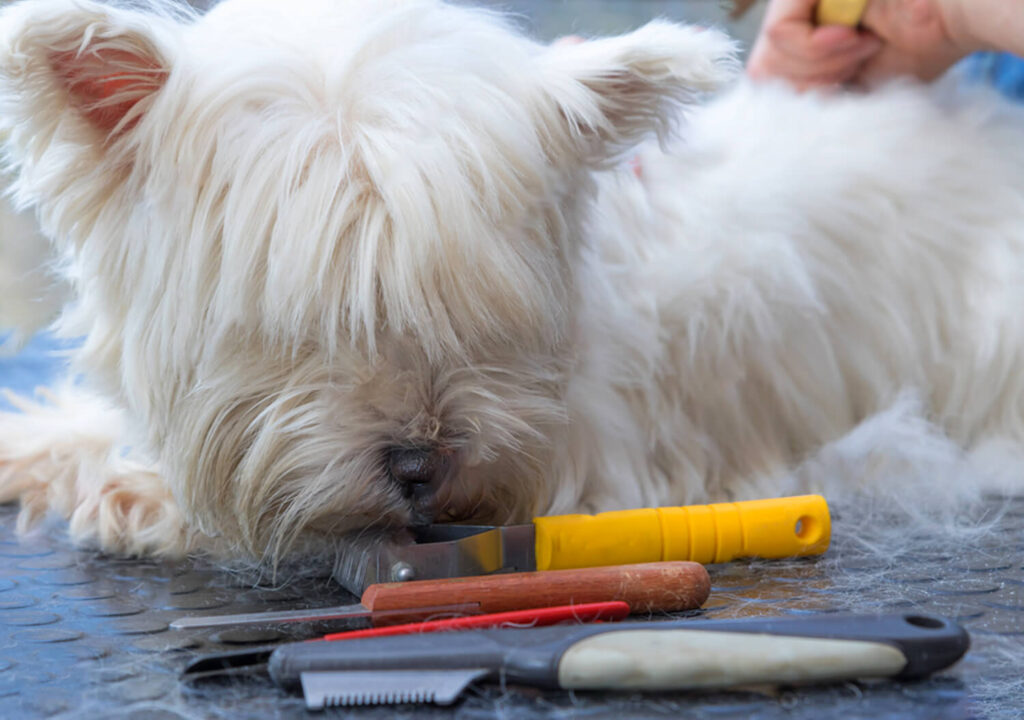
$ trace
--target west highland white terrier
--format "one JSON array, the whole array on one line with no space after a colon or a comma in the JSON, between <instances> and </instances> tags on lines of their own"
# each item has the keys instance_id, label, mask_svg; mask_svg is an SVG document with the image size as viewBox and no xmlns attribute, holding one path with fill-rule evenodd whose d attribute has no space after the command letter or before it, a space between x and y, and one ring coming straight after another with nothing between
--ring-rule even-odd
<instances>
[{"instance_id":1,"label":"west highland white terrier","mask_svg":"<svg viewBox=\"0 0 1024 720\"><path fill-rule=\"evenodd\" d=\"M23 527L54 511L68 518L74 539L121 553L175 555L196 551L274 561L290 550L370 527L401 529L422 521L522 522L532 514L679 504L819 489L830 482L888 485L928 474L928 493L947 492L950 460L972 459L975 475L1024 455L1024 119L989 98L944 104L921 88L893 87L867 95L797 96L780 87L737 85L711 103L708 94L732 81L738 66L732 43L718 32L655 22L621 37L550 46L531 41L494 13L426 0L228 0L201 16L163 5L119 9L85 0L31 0L6 7L0 16L0 129L16 175L12 194L21 207L33 206L75 296L55 326L63 336L84 338L72 361L78 380L0 417L0 500L21 502Z\"/></svg>"},{"instance_id":2,"label":"west highland white terrier","mask_svg":"<svg viewBox=\"0 0 1024 720\"><path fill-rule=\"evenodd\" d=\"M65 298L64 290L47 271L48 261L48 244L40 235L31 213L27 212L16 213L0 196L0 333L6 333L8 343L0 342L0 353L4 352L6 343L15 348L36 330L53 319ZM0 174L0 194L6 184Z\"/></svg>"}]
</instances>

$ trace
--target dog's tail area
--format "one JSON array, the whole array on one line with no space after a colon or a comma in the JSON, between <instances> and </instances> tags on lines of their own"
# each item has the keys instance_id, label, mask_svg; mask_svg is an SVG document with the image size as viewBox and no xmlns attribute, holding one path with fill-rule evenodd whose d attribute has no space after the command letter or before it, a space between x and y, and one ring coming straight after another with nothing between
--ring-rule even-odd
<instances>
[{"instance_id":1,"label":"dog's tail area","mask_svg":"<svg viewBox=\"0 0 1024 720\"><path fill-rule=\"evenodd\" d=\"M1024 485L1019 470L1024 459L1024 444L1011 438L968 444L952 439L941 426L931 420L925 402L913 391L905 391L883 410L866 419L848 433L822 448L779 482L778 493L817 492L824 494L841 521L834 523L839 547L870 556L880 579L926 547L928 553L955 557L971 547L983 545L1001 531L1004 514L1016 507L1014 497L1024 495Z\"/></svg>"},{"instance_id":2,"label":"dog's tail area","mask_svg":"<svg viewBox=\"0 0 1024 720\"><path fill-rule=\"evenodd\" d=\"M154 468L130 457L130 449L123 447L123 414L95 397L69 387L43 397L39 403L9 394L8 399L20 412L0 412L0 503L21 502L17 530L24 533L55 515L68 521L72 541L116 554L179 557L193 549L196 539L188 532L179 508Z\"/></svg>"},{"instance_id":3,"label":"dog's tail area","mask_svg":"<svg viewBox=\"0 0 1024 720\"><path fill-rule=\"evenodd\" d=\"M0 196L0 340L3 348L16 348L35 332L55 319L66 297L66 288L49 272L50 246L39 230L30 212L15 212L5 199Z\"/></svg>"}]
</instances>

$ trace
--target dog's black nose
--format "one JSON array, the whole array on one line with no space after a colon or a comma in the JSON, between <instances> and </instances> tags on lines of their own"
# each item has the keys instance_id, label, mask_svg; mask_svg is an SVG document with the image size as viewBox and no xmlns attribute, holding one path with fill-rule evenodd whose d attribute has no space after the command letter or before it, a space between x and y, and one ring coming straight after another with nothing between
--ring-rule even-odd
<instances>
[{"instance_id":1,"label":"dog's black nose","mask_svg":"<svg viewBox=\"0 0 1024 720\"><path fill-rule=\"evenodd\" d=\"M446 455L435 448L401 447L392 449L388 452L387 459L388 470L391 476L411 493L414 489L421 492L427 488L421 486L430 486L436 484L443 476L447 463Z\"/></svg>"}]
</instances>

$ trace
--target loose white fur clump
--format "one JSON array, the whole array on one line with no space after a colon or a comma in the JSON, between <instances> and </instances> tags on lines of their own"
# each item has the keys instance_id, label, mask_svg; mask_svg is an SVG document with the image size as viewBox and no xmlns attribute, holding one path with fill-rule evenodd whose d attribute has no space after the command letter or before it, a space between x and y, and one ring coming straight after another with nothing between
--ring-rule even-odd
<instances>
[{"instance_id":1,"label":"loose white fur clump","mask_svg":"<svg viewBox=\"0 0 1024 720\"><path fill-rule=\"evenodd\" d=\"M533 43L493 14L426 1L229 0L200 18L165 8L119 9L83 0L33 0L0 13L0 128L16 172L14 197L35 207L76 295L56 326L65 335L86 337L74 360L86 387L0 417L0 500L22 500L25 523L51 509L71 518L74 537L122 552L176 555L200 548L227 557L278 559L291 547L376 526L399 529L423 517L503 523L547 512L593 511L824 490L832 496L911 497L923 477L937 508L963 503L985 486L1020 487L995 471L1023 454L1024 118L986 96L948 107L920 87L893 87L865 97L797 97L782 88L738 86L711 104L701 101L736 71L732 45L718 33L654 23L622 37L552 48ZM412 448L433 452L429 496L411 494L394 473L394 451ZM637 155L640 175L623 161Z\"/></svg>"}]
</instances>

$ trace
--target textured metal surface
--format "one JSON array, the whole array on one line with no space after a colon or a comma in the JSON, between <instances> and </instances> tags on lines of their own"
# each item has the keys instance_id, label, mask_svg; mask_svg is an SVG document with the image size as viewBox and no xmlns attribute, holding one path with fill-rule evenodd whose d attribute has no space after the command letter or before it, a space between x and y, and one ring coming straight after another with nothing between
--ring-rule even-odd
<instances>
[{"instance_id":1,"label":"textured metal surface","mask_svg":"<svg viewBox=\"0 0 1024 720\"><path fill-rule=\"evenodd\" d=\"M189 687L178 680L185 662L203 653L286 639L282 632L262 630L171 631L168 621L192 612L238 612L331 605L354 600L326 578L307 578L282 587L254 587L252 578L194 563L171 564L110 558L69 547L58 530L21 542L13 536L15 508L0 507L0 717L7 719L43 717L82 718L287 718L308 716L301 698L284 694L265 679L251 676ZM751 691L705 695L556 693L527 688L476 686L452 709L411 706L330 710L327 717L546 718L676 717L699 718L928 718L1019 717L1020 668L1006 661L1024 644L1024 500L1010 501L997 529L954 555L929 551L935 544L922 536L880 582L875 562L841 534L824 558L779 562L744 563L711 567L714 590L702 614L715 618L825 612L918 610L957 617L972 633L973 647L966 659L949 671L926 682L903 685L889 683L857 684L777 692Z\"/></svg>"}]
</instances>

